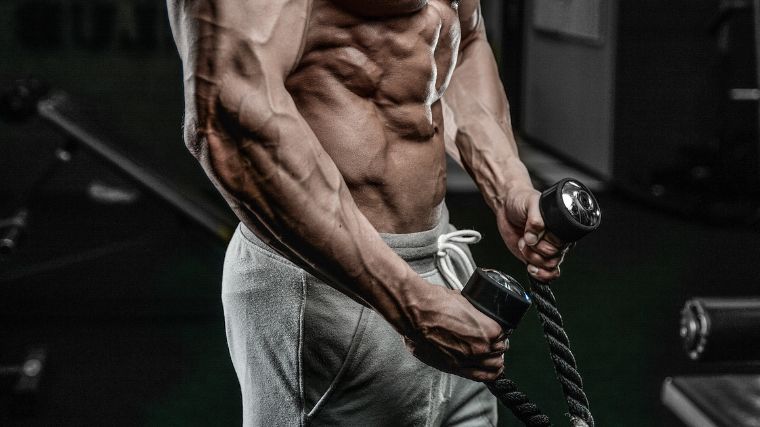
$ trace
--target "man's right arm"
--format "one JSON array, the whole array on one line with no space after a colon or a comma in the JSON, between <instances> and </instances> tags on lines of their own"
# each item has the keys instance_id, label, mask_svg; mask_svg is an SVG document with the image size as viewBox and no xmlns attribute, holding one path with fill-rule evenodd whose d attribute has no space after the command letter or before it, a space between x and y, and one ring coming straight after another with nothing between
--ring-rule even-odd
<instances>
[{"instance_id":1,"label":"man's right arm","mask_svg":"<svg viewBox=\"0 0 760 427\"><path fill-rule=\"evenodd\" d=\"M475 310L459 295L427 283L387 246L356 205L339 171L295 106L283 83L299 60L311 5L309 0L194 0L169 1L169 11L176 43L183 61L186 106L185 129L186 144L244 224L266 242L291 260L330 285L376 310L400 333L408 338L421 359L441 369L476 379L489 379L501 365L495 358L500 346L494 341L501 331L495 323Z\"/></svg>"}]
</instances>

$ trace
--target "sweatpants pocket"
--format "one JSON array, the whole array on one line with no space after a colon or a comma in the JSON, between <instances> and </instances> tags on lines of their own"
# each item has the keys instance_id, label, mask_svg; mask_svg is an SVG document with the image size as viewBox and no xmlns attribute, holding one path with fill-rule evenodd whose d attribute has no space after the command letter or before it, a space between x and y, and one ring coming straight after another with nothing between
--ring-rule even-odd
<instances>
[{"instance_id":1,"label":"sweatpants pocket","mask_svg":"<svg viewBox=\"0 0 760 427\"><path fill-rule=\"evenodd\" d=\"M343 294L313 277L306 274L306 300L303 318L303 344L301 356L304 408L308 418L313 417L327 404L335 390L339 388L352 363L352 358L363 337L366 328L367 318L371 310L360 305Z\"/></svg>"}]
</instances>

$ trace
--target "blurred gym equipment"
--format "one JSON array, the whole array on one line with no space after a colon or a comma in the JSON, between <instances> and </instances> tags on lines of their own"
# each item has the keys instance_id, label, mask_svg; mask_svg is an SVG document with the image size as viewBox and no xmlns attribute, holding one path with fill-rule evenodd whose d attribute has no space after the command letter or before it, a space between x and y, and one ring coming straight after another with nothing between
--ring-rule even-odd
<instances>
[{"instance_id":1,"label":"blurred gym equipment","mask_svg":"<svg viewBox=\"0 0 760 427\"><path fill-rule=\"evenodd\" d=\"M68 346L55 338L55 332L74 322L94 324L189 321L220 318L216 270L220 271L224 248L237 223L233 215L218 205L190 195L154 171L131 159L102 128L97 111L63 92L53 91L36 79L26 78L5 85L0 93L0 119L15 123L41 119L62 137L62 143L50 153L41 154L39 172L19 171L27 182L2 209L11 214L0 222L0 313L5 332L0 347L0 381L3 385L0 403L12 417L34 415L47 366L61 357L61 349ZM62 168L73 166L80 155L94 157L137 190L99 185L96 175L87 192L50 192L48 184ZM182 268L170 281L201 284L181 292L160 292L166 281L160 277L162 271L185 259L198 258L203 265ZM31 336L42 336L54 343L41 345ZM13 342L22 342L23 349L14 348ZM82 378L89 378L90 373L81 371Z\"/></svg>"},{"instance_id":2,"label":"blurred gym equipment","mask_svg":"<svg viewBox=\"0 0 760 427\"><path fill-rule=\"evenodd\" d=\"M694 298L687 301L682 309L679 333L687 356L693 361L706 365L714 364L713 373L685 375L668 378L662 383L661 400L687 427L754 427L760 419L760 298Z\"/></svg>"}]
</instances>

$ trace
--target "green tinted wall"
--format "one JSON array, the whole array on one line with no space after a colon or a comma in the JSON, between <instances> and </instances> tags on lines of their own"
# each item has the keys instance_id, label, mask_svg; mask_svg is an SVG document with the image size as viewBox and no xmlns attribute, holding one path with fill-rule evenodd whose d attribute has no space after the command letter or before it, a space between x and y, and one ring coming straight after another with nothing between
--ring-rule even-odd
<instances>
[{"instance_id":1,"label":"green tinted wall","mask_svg":"<svg viewBox=\"0 0 760 427\"><path fill-rule=\"evenodd\" d=\"M205 177L183 146L181 130L183 106L181 64L172 40L164 0L5 0L0 3L0 82L7 82L17 78L32 75L75 97L97 106L104 120L112 121L125 129L124 147L140 161L186 181L190 185L205 185ZM0 122L0 190L7 190L49 155L51 144L55 144L55 137L43 130L39 124L11 125ZM89 168L90 159L78 159L77 168Z\"/></svg>"}]
</instances>

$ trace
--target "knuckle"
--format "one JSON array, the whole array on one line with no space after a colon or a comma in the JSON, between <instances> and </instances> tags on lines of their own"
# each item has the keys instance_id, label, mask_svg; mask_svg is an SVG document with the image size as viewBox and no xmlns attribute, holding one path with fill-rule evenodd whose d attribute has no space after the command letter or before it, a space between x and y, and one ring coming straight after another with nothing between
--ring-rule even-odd
<instances>
[{"instance_id":1,"label":"knuckle","mask_svg":"<svg viewBox=\"0 0 760 427\"><path fill-rule=\"evenodd\" d=\"M546 241L556 247L561 247L566 245L566 242L565 242L549 231L548 230L544 237Z\"/></svg>"},{"instance_id":2,"label":"knuckle","mask_svg":"<svg viewBox=\"0 0 760 427\"><path fill-rule=\"evenodd\" d=\"M538 267L539 271L544 270L550 270L556 267L556 265L550 265L553 259L544 257L537 255L530 261L534 266Z\"/></svg>"},{"instance_id":3,"label":"knuckle","mask_svg":"<svg viewBox=\"0 0 760 427\"><path fill-rule=\"evenodd\" d=\"M489 365L489 368L491 368L497 371L501 369L504 365L504 361L501 355L494 357Z\"/></svg>"},{"instance_id":4,"label":"knuckle","mask_svg":"<svg viewBox=\"0 0 760 427\"><path fill-rule=\"evenodd\" d=\"M527 249L524 254L526 259L529 263L534 264L538 261L543 259L542 258L537 252L531 248L532 249Z\"/></svg>"},{"instance_id":5,"label":"knuckle","mask_svg":"<svg viewBox=\"0 0 760 427\"><path fill-rule=\"evenodd\" d=\"M479 370L473 373L473 376L475 380L481 382L488 381L492 381L496 377L491 375L493 373L485 371Z\"/></svg>"},{"instance_id":6,"label":"knuckle","mask_svg":"<svg viewBox=\"0 0 760 427\"><path fill-rule=\"evenodd\" d=\"M556 257L559 252L557 249L551 246L547 246L549 247L540 247L536 249L536 253L542 257L547 259L551 258Z\"/></svg>"},{"instance_id":7,"label":"knuckle","mask_svg":"<svg viewBox=\"0 0 760 427\"><path fill-rule=\"evenodd\" d=\"M539 250L542 252L540 253L546 257L554 257L561 253L561 249L556 246L547 242L542 242L541 247L540 245Z\"/></svg>"},{"instance_id":8,"label":"knuckle","mask_svg":"<svg viewBox=\"0 0 760 427\"><path fill-rule=\"evenodd\" d=\"M526 222L526 223L529 228L536 229L541 229L545 226L544 225L542 218L539 216L529 216Z\"/></svg>"},{"instance_id":9,"label":"knuckle","mask_svg":"<svg viewBox=\"0 0 760 427\"><path fill-rule=\"evenodd\" d=\"M537 279L543 282L548 282L554 279L555 278L552 272L546 271L548 270L541 269L535 276Z\"/></svg>"},{"instance_id":10,"label":"knuckle","mask_svg":"<svg viewBox=\"0 0 760 427\"><path fill-rule=\"evenodd\" d=\"M503 340L504 331L500 325L494 321L492 321L490 330L488 334L490 340L493 341L499 341Z\"/></svg>"},{"instance_id":11,"label":"knuckle","mask_svg":"<svg viewBox=\"0 0 760 427\"><path fill-rule=\"evenodd\" d=\"M489 354L491 350L491 346L487 343L478 343L471 346L471 354L474 356L480 356L484 355Z\"/></svg>"},{"instance_id":12,"label":"knuckle","mask_svg":"<svg viewBox=\"0 0 760 427\"><path fill-rule=\"evenodd\" d=\"M496 371L498 372L488 372L486 373L484 381L493 381L497 379L500 374L500 372Z\"/></svg>"}]
</instances>

